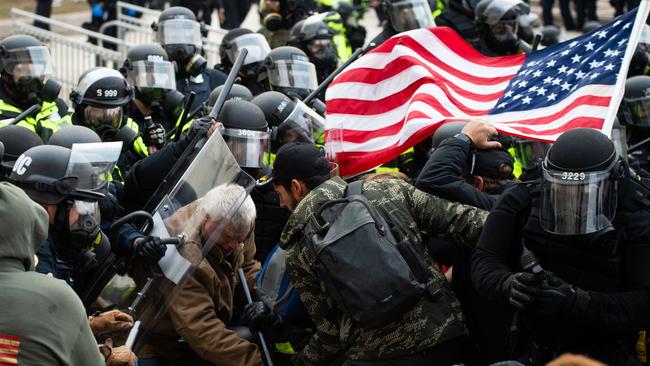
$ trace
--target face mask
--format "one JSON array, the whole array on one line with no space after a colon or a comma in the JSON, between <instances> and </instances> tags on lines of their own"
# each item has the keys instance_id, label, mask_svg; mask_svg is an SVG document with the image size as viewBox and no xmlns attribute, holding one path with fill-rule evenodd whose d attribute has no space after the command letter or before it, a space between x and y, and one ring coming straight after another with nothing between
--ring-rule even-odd
<instances>
[{"instance_id":1,"label":"face mask","mask_svg":"<svg viewBox=\"0 0 650 366\"><path fill-rule=\"evenodd\" d=\"M178 68L187 74L194 77L200 74L207 65L207 60L197 53L196 47L192 45L168 45L164 47L169 56L170 60L175 61L178 66Z\"/></svg>"},{"instance_id":2,"label":"face mask","mask_svg":"<svg viewBox=\"0 0 650 366\"><path fill-rule=\"evenodd\" d=\"M92 248L93 244L99 235L100 229L100 219L98 202L78 201L79 200L71 201L65 200L58 205L53 234L57 251L69 260L76 259L82 252ZM72 217L73 222L69 223Z\"/></svg>"}]
</instances>

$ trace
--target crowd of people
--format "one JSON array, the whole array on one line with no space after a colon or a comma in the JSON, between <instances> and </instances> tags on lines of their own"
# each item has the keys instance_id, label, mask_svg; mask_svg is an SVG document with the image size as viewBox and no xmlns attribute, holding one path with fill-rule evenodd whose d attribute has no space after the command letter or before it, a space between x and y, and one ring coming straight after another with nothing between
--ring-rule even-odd
<instances>
[{"instance_id":1,"label":"crowd of people","mask_svg":"<svg viewBox=\"0 0 650 366\"><path fill-rule=\"evenodd\" d=\"M450 27L481 53L493 56L532 52L534 35L528 3L518 0L382 0L376 3L338 1L262 0L259 6L261 29L238 28L250 5L245 2L182 2L163 9L152 28L157 43L131 46L119 70L99 67L84 71L69 96L61 96L48 46L32 36L17 34L0 40L0 365L130 365L153 366L196 365L645 365L647 360L650 296L650 89L650 71L646 46L641 43L634 54L611 138L594 129L576 128L565 132L552 144L503 135L483 120L445 123L425 140L384 165L352 177L339 177L336 165L324 151L325 94L318 87L347 60L404 31L438 25ZM219 47L221 63L209 66L203 55L201 22L208 22L214 7L220 10L222 25L231 24ZM358 22L371 4L381 11L383 21L380 35L368 34ZM545 26L542 47L560 42L560 34ZM103 7L92 12L106 21Z\"/></svg>"}]
</instances>

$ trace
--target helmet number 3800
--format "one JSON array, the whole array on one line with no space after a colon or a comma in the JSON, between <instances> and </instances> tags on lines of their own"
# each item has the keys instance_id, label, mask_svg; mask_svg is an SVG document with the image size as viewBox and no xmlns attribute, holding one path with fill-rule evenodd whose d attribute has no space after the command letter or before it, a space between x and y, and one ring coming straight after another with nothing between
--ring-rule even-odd
<instances>
[{"instance_id":1,"label":"helmet number 3800","mask_svg":"<svg viewBox=\"0 0 650 366\"><path fill-rule=\"evenodd\" d=\"M118 95L118 91L115 89L96 89L97 97L107 97L105 98L112 97L117 97Z\"/></svg>"},{"instance_id":2,"label":"helmet number 3800","mask_svg":"<svg viewBox=\"0 0 650 366\"><path fill-rule=\"evenodd\" d=\"M585 180L586 176L587 175L583 172L563 172L561 178L564 180L581 181Z\"/></svg>"}]
</instances>

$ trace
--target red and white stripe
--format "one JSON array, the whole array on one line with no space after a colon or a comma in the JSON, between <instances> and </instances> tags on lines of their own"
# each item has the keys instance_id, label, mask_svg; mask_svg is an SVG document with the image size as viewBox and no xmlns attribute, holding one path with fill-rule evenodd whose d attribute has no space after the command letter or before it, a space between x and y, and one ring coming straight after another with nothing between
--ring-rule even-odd
<instances>
[{"instance_id":1,"label":"red and white stripe","mask_svg":"<svg viewBox=\"0 0 650 366\"><path fill-rule=\"evenodd\" d=\"M385 163L432 134L441 123L472 118L484 118L495 124L499 130L512 135L552 141L562 132L573 127L587 127L602 128L613 91L614 85L594 85L578 89L566 99L552 106L524 112L512 112L495 115L488 115L504 92L509 82L525 62L525 55L490 57L480 54L450 28L439 27L409 31L393 37L352 64L332 82L326 92L327 112L326 121L327 149L330 154L335 155L344 176L357 174Z\"/></svg>"}]
</instances>

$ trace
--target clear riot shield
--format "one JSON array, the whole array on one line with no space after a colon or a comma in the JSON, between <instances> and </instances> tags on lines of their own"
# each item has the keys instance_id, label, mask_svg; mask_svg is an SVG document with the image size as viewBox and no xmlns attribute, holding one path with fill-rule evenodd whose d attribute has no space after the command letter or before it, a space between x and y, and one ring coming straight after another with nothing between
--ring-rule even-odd
<instances>
[{"instance_id":1,"label":"clear riot shield","mask_svg":"<svg viewBox=\"0 0 650 366\"><path fill-rule=\"evenodd\" d=\"M137 352L149 336L161 317L167 310L170 302L220 237L228 223L228 218L234 215L255 185L255 180L241 170L220 134L215 132L200 151L177 183L169 193L165 195L153 213L153 228L145 228L152 235L159 236L167 245L167 252L155 267L140 262L133 265L127 276L116 276L104 289L97 303L116 305L133 315L139 329L134 339L130 338L133 350ZM205 221L206 213L201 207L201 200L216 187L233 184L242 187L240 195L231 207L227 207L225 217L210 225L210 232L206 231ZM135 283L138 290L128 289Z\"/></svg>"},{"instance_id":2,"label":"clear riot shield","mask_svg":"<svg viewBox=\"0 0 650 366\"><path fill-rule=\"evenodd\" d=\"M106 190L108 184L111 180L111 173L113 170L121 152L122 142L101 142L99 143L91 143L73 144L72 147L67 169L66 176L78 176L77 190L98 191Z\"/></svg>"}]
</instances>

